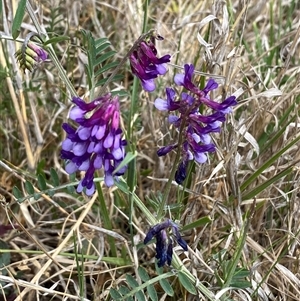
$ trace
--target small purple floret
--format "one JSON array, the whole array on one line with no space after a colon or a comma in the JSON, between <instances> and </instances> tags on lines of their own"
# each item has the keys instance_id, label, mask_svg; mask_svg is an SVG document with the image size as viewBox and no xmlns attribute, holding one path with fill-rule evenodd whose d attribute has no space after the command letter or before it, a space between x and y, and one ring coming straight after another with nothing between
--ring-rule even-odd
<instances>
[{"instance_id":1,"label":"small purple floret","mask_svg":"<svg viewBox=\"0 0 300 301\"><path fill-rule=\"evenodd\" d=\"M34 54L34 58L37 62L41 62L47 60L48 56L48 53L42 48L38 46L34 43L33 42L29 42L28 45L28 47L34 51L35 55Z\"/></svg>"},{"instance_id":2,"label":"small purple floret","mask_svg":"<svg viewBox=\"0 0 300 301\"><path fill-rule=\"evenodd\" d=\"M144 90L150 92L154 91L156 87L154 79L160 75L164 75L168 71L167 64L170 60L171 55L166 55L160 58L157 57L157 50L154 43L156 38L160 40L163 38L152 36L146 40L141 41L137 48L129 57L132 73L140 79L142 86Z\"/></svg>"}]
</instances>

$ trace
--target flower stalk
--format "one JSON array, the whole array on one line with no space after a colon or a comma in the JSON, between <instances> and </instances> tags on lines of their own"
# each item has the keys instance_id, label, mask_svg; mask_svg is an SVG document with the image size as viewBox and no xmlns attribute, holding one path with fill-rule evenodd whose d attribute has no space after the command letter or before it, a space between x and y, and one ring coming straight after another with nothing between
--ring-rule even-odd
<instances>
[{"instance_id":1,"label":"flower stalk","mask_svg":"<svg viewBox=\"0 0 300 301\"><path fill-rule=\"evenodd\" d=\"M168 200L168 197L170 193L173 181L174 178L177 170L177 166L178 166L180 160L181 154L180 152L177 152L175 158L174 163L171 170L170 175L168 179L167 183L164 190L163 196L158 208L157 219L160 220L164 215L165 208ZM183 130L185 126L184 122L183 124L182 122L181 127L179 132L178 145L181 145L183 141Z\"/></svg>"}]
</instances>

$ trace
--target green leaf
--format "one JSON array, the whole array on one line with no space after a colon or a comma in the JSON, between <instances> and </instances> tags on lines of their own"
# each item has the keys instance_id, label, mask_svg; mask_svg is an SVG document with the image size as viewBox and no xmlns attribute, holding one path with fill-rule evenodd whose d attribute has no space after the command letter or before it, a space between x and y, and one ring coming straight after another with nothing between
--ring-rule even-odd
<instances>
[{"instance_id":1,"label":"green leaf","mask_svg":"<svg viewBox=\"0 0 300 301\"><path fill-rule=\"evenodd\" d=\"M129 296L130 298L129 294L132 294L134 292L136 298L140 301L146 301L143 291L142 292L143 287L140 288L138 283L135 278L131 275L130 274L126 274L126 276L127 284L134 290L130 290L128 294L129 295L123 296L123 299L126 298L126 301Z\"/></svg>"},{"instance_id":2,"label":"green leaf","mask_svg":"<svg viewBox=\"0 0 300 301\"><path fill-rule=\"evenodd\" d=\"M262 185L257 186L250 191L245 194L242 195L242 200L248 200L253 198L258 194L277 181L281 178L293 172L294 168L295 165L293 163L292 165L281 172L277 174L270 179L261 184Z\"/></svg>"},{"instance_id":3,"label":"green leaf","mask_svg":"<svg viewBox=\"0 0 300 301\"><path fill-rule=\"evenodd\" d=\"M195 287L187 277L186 275L181 272L180 273L179 271L178 276L180 282L186 290L190 293L194 295L197 295L197 291Z\"/></svg>"},{"instance_id":4,"label":"green leaf","mask_svg":"<svg viewBox=\"0 0 300 301\"><path fill-rule=\"evenodd\" d=\"M50 173L53 185L55 187L59 186L60 182L59 184L59 178L57 173L52 167L50 170Z\"/></svg>"},{"instance_id":5,"label":"green leaf","mask_svg":"<svg viewBox=\"0 0 300 301\"><path fill-rule=\"evenodd\" d=\"M139 286L138 282L136 280L132 275L128 274L126 274L126 279L128 284L131 288L135 288Z\"/></svg>"},{"instance_id":6,"label":"green leaf","mask_svg":"<svg viewBox=\"0 0 300 301\"><path fill-rule=\"evenodd\" d=\"M110 289L110 294L114 301L115 300L121 300L122 298L122 296L118 291L113 288Z\"/></svg>"},{"instance_id":7,"label":"green leaf","mask_svg":"<svg viewBox=\"0 0 300 301\"><path fill-rule=\"evenodd\" d=\"M108 42L110 44L108 40L108 38L104 37L102 38L98 38L100 39L95 40L95 44L96 48L100 48L98 47L100 46L106 42Z\"/></svg>"},{"instance_id":8,"label":"green leaf","mask_svg":"<svg viewBox=\"0 0 300 301\"><path fill-rule=\"evenodd\" d=\"M90 69L88 65L85 65L85 72L87 75L88 86L91 88L93 83L92 82L93 73Z\"/></svg>"},{"instance_id":9,"label":"green leaf","mask_svg":"<svg viewBox=\"0 0 300 301\"><path fill-rule=\"evenodd\" d=\"M158 301L158 298L157 293L153 285L151 284L150 283L147 287L147 291L149 296L152 301ZM147 272L143 267L139 267L138 269L138 273L140 277L143 282L147 282L150 278Z\"/></svg>"},{"instance_id":10,"label":"green leaf","mask_svg":"<svg viewBox=\"0 0 300 301\"><path fill-rule=\"evenodd\" d=\"M50 197L54 196L55 192L55 190L51 189L47 191L47 193Z\"/></svg>"},{"instance_id":11,"label":"green leaf","mask_svg":"<svg viewBox=\"0 0 300 301\"><path fill-rule=\"evenodd\" d=\"M125 157L122 161L120 165L114 170L113 174L117 173L117 172L125 166L129 164L129 162L131 162L137 155L137 153L133 154L132 152L128 152Z\"/></svg>"},{"instance_id":12,"label":"green leaf","mask_svg":"<svg viewBox=\"0 0 300 301\"><path fill-rule=\"evenodd\" d=\"M0 254L0 262L1 274L5 276L6 274L7 276L7 271L4 267L9 265L11 261L11 254L7 252ZM9 247L4 241L0 240L0 249L9 249Z\"/></svg>"},{"instance_id":13,"label":"green leaf","mask_svg":"<svg viewBox=\"0 0 300 301\"><path fill-rule=\"evenodd\" d=\"M181 230L182 231L184 231L197 228L197 227L205 225L211 223L212 220L211 219L209 216L204 216L206 217L203 217L197 220L196 221L184 226Z\"/></svg>"},{"instance_id":14,"label":"green leaf","mask_svg":"<svg viewBox=\"0 0 300 301\"><path fill-rule=\"evenodd\" d=\"M137 296L135 297L139 300L137 301L146 301L145 296L143 292L144 291L138 291L135 296Z\"/></svg>"},{"instance_id":15,"label":"green leaf","mask_svg":"<svg viewBox=\"0 0 300 301\"><path fill-rule=\"evenodd\" d=\"M244 289L247 288L251 287L251 283L250 281L237 279L237 280L233 278L232 281L231 286L238 288Z\"/></svg>"},{"instance_id":16,"label":"green leaf","mask_svg":"<svg viewBox=\"0 0 300 301\"><path fill-rule=\"evenodd\" d=\"M250 282L244 278L251 276L250 275L250 271L244 268L240 268L235 271L234 275L231 280L230 285L238 288L246 288L251 287L251 282Z\"/></svg>"},{"instance_id":17,"label":"green leaf","mask_svg":"<svg viewBox=\"0 0 300 301\"><path fill-rule=\"evenodd\" d=\"M234 278L245 278L250 276L250 271L248 269L244 268L239 268L241 269L238 269L235 271Z\"/></svg>"},{"instance_id":18,"label":"green leaf","mask_svg":"<svg viewBox=\"0 0 300 301\"><path fill-rule=\"evenodd\" d=\"M25 185L25 189L28 193L30 195L34 194L35 192L34 188L31 182L30 182L26 180Z\"/></svg>"},{"instance_id":19,"label":"green leaf","mask_svg":"<svg viewBox=\"0 0 300 301\"><path fill-rule=\"evenodd\" d=\"M12 190L12 193L17 200L21 199L23 198L23 194L19 189L18 187L14 186Z\"/></svg>"},{"instance_id":20,"label":"green leaf","mask_svg":"<svg viewBox=\"0 0 300 301\"><path fill-rule=\"evenodd\" d=\"M70 40L70 37L66 36L59 36L51 38L44 43L44 46L51 44L55 44L60 42L63 41Z\"/></svg>"},{"instance_id":21,"label":"green leaf","mask_svg":"<svg viewBox=\"0 0 300 301\"><path fill-rule=\"evenodd\" d=\"M128 96L128 92L124 90L118 90L120 91L116 91L112 92L112 95L116 95L117 94L119 96ZM96 87L101 86L105 84L107 82L108 78L102 78L101 80L97 81L96 86ZM111 81L115 82L118 81L122 80L124 77L123 75L119 74L115 76L114 76Z\"/></svg>"},{"instance_id":22,"label":"green leaf","mask_svg":"<svg viewBox=\"0 0 300 301\"><path fill-rule=\"evenodd\" d=\"M138 267L138 273L142 281L145 282L149 280L150 278L145 268L141 267Z\"/></svg>"},{"instance_id":23,"label":"green leaf","mask_svg":"<svg viewBox=\"0 0 300 301\"><path fill-rule=\"evenodd\" d=\"M99 42L101 43L95 42L95 47L97 54L99 54L109 47L110 47L111 44L110 43L106 37L105 40L101 41Z\"/></svg>"},{"instance_id":24,"label":"green leaf","mask_svg":"<svg viewBox=\"0 0 300 301\"><path fill-rule=\"evenodd\" d=\"M37 178L38 182L38 186L40 190L45 190L47 189L47 185L44 177L42 174L38 174Z\"/></svg>"},{"instance_id":25,"label":"green leaf","mask_svg":"<svg viewBox=\"0 0 300 301\"><path fill-rule=\"evenodd\" d=\"M147 287L147 292L149 296L152 301L158 301L158 298L157 293L153 285L152 284Z\"/></svg>"},{"instance_id":26,"label":"green leaf","mask_svg":"<svg viewBox=\"0 0 300 301\"><path fill-rule=\"evenodd\" d=\"M172 272L168 272L151 279L148 281L130 290L130 293L129 293L122 297L122 300L124 300L130 296L134 296L135 295L138 300L146 300L143 298L145 298L144 294L142 290L143 290L153 284L159 282L163 279L169 278L170 277L174 277L174 273ZM126 278L127 280L127 276L126 274ZM132 276L131 277L134 279Z\"/></svg>"},{"instance_id":27,"label":"green leaf","mask_svg":"<svg viewBox=\"0 0 300 301\"><path fill-rule=\"evenodd\" d=\"M105 72L119 65L119 62L115 62L115 61L108 64L104 64L106 65L104 66L98 70L97 71L95 74L96 77Z\"/></svg>"},{"instance_id":28,"label":"green leaf","mask_svg":"<svg viewBox=\"0 0 300 301\"><path fill-rule=\"evenodd\" d=\"M120 90L116 91L112 91L111 94L114 96L118 95L120 97L128 97L129 95L127 91L125 90ZM118 74L117 76L113 78L113 81L115 81L115 78L118 78ZM120 76L123 78L123 75Z\"/></svg>"},{"instance_id":29,"label":"green leaf","mask_svg":"<svg viewBox=\"0 0 300 301\"><path fill-rule=\"evenodd\" d=\"M102 55L96 60L95 65L99 65L106 60L111 57L115 55L117 53L114 51L110 51L108 52L103 55Z\"/></svg>"},{"instance_id":30,"label":"green leaf","mask_svg":"<svg viewBox=\"0 0 300 301\"><path fill-rule=\"evenodd\" d=\"M244 191L252 182L256 180L256 178L262 174L264 170L265 170L271 166L275 161L289 149L300 140L300 135L292 141L278 152L263 164L259 169L252 173L252 175L246 180L244 182L241 186L241 191Z\"/></svg>"},{"instance_id":31,"label":"green leaf","mask_svg":"<svg viewBox=\"0 0 300 301\"><path fill-rule=\"evenodd\" d=\"M128 287L122 285L119 289L119 293L123 294L121 295L125 295L131 292L130 291L128 288ZM129 296L131 297L127 297L126 300L127 301L133 301L133 297Z\"/></svg>"},{"instance_id":32,"label":"green leaf","mask_svg":"<svg viewBox=\"0 0 300 301\"><path fill-rule=\"evenodd\" d=\"M161 279L159 282L162 288L166 294L170 296L174 296L174 291L169 282L165 279Z\"/></svg>"},{"instance_id":33,"label":"green leaf","mask_svg":"<svg viewBox=\"0 0 300 301\"><path fill-rule=\"evenodd\" d=\"M41 196L41 194L39 193L34 193L33 196L35 200L38 200Z\"/></svg>"},{"instance_id":34,"label":"green leaf","mask_svg":"<svg viewBox=\"0 0 300 301\"><path fill-rule=\"evenodd\" d=\"M20 28L25 14L26 4L26 0L20 0L18 6L16 13L13 19L12 30L12 36L15 40L17 38L20 32Z\"/></svg>"},{"instance_id":35,"label":"green leaf","mask_svg":"<svg viewBox=\"0 0 300 301\"><path fill-rule=\"evenodd\" d=\"M73 194L76 192L76 191L74 187L75 186L67 186L67 189L68 193Z\"/></svg>"},{"instance_id":36,"label":"green leaf","mask_svg":"<svg viewBox=\"0 0 300 301\"><path fill-rule=\"evenodd\" d=\"M266 151L268 151L273 144L283 135L290 123L294 122L296 120L296 116L292 116L285 124L282 124L281 128L275 133L270 138L268 134L267 140L263 143L260 143L260 155L261 155ZM295 106L292 106L288 109L287 114L288 117L290 113L291 115L290 109L294 107ZM285 114L281 119L279 123L279 125L284 118L285 118Z\"/></svg>"}]
</instances>

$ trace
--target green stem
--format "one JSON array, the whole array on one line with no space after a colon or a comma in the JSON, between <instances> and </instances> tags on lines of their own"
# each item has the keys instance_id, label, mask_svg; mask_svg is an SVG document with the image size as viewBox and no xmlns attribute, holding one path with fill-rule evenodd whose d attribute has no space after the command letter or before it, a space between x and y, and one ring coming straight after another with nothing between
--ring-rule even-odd
<instances>
[{"instance_id":1,"label":"green stem","mask_svg":"<svg viewBox=\"0 0 300 301\"><path fill-rule=\"evenodd\" d=\"M148 20L148 12L149 0L145 0L144 12L143 27L143 31L142 31L143 33L147 32Z\"/></svg>"},{"instance_id":2,"label":"green stem","mask_svg":"<svg viewBox=\"0 0 300 301\"><path fill-rule=\"evenodd\" d=\"M128 117L128 122L127 135L128 141L131 141L130 149L132 153L136 153L136 140L133 136L134 124L134 117L138 109L137 103L138 99L138 95L139 81L137 77L134 77L132 95L130 106L130 109ZM137 182L136 173L136 157L129 164L128 169L128 173L127 182L129 189L131 193L128 199L130 207L129 218L129 225L132 243L133 243L133 230L132 219L134 211L134 205L133 197L132 193L134 192ZM145 32L147 27L147 21L148 1L146 0L144 12L144 17L143 32ZM137 46L140 42L136 42L129 52L123 60L128 58L132 52ZM121 65L120 64L117 68ZM148 35L148 33L145 34Z\"/></svg>"},{"instance_id":3,"label":"green stem","mask_svg":"<svg viewBox=\"0 0 300 301\"><path fill-rule=\"evenodd\" d=\"M128 121L127 136L128 141L132 141L129 147L131 152L134 153L136 152L136 140L134 136L133 138L133 126L134 128L133 116L135 115L136 109L136 104L138 97L138 90L139 82L137 78L136 77L134 78L132 96L131 100L129 113L128 117ZM135 158L129 163L128 167L127 180L127 184L131 193L133 193L135 189L137 181L136 172L136 158ZM133 232L132 219L134 211L133 200L132 194L129 194L129 195L128 199L130 208L129 215L129 225L132 242L133 242Z\"/></svg>"},{"instance_id":4,"label":"green stem","mask_svg":"<svg viewBox=\"0 0 300 301\"><path fill-rule=\"evenodd\" d=\"M77 94L72 84L67 76L65 71L63 67L61 65L52 45L50 43L46 48L48 54L52 61L56 67L61 78L65 84L71 96L77 96ZM37 18L36 17L35 13L29 1L27 1L26 4L26 8L29 15L35 26L37 31L40 38L44 43L49 40L49 38L46 31L42 29Z\"/></svg>"},{"instance_id":5,"label":"green stem","mask_svg":"<svg viewBox=\"0 0 300 301\"><path fill-rule=\"evenodd\" d=\"M112 226L111 219L108 212L106 203L104 197L102 189L100 183L96 183L96 186L98 194L98 198L100 205L100 209L101 215L103 219L104 228L110 230L112 230ZM113 257L116 257L117 253L115 244L115 240L114 238L109 236L108 239L108 240L110 246L110 250Z\"/></svg>"},{"instance_id":6,"label":"green stem","mask_svg":"<svg viewBox=\"0 0 300 301\"><path fill-rule=\"evenodd\" d=\"M163 216L163 215L167 201L172 185L173 180L175 176L176 170L177 170L179 161L181 156L180 147L182 145L183 139L183 130L185 126L185 122L183 119L182 122L180 129L178 143L177 151L176 155L169 178L164 191L163 197L158 209L157 218L159 221Z\"/></svg>"}]
</instances>

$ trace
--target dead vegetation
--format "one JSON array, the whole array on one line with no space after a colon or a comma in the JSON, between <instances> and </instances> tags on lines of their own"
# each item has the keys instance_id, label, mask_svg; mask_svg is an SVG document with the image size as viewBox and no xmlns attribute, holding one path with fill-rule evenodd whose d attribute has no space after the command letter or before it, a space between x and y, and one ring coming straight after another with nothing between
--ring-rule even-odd
<instances>
[{"instance_id":1,"label":"dead vegetation","mask_svg":"<svg viewBox=\"0 0 300 301\"><path fill-rule=\"evenodd\" d=\"M211 221L182 233L190 247L189 252L179 253L184 264L214 295L217 300L251 300L295 301L300 299L299 254L300 207L299 202L299 124L298 109L299 99L300 9L298 1L195 1L149 1L149 16L148 28L155 28L166 39L156 45L160 53L173 55L167 76L159 80L159 90L153 94L139 93L140 114L133 117L137 124L134 135L138 149L136 195L151 209L149 197L163 191L174 159L171 155L161 158L156 157L157 148L168 142L173 134L163 114L155 110L153 103L156 97L164 97L165 82L171 85L174 74L186 63L194 63L198 71L214 77L222 86L213 96L220 100L235 92L239 102L221 134L213 137L218 149L207 164L196 166L190 183L183 195L174 187L169 196L169 202L173 215L183 227L208 216ZM150 227L138 208L133 212L134 237L132 242L128 222L130 211L128 200L116 187L109 189L103 188L105 201L112 228L106 229L97 193L90 199L62 189L51 196L46 193L18 204L11 191L15 185L26 194L26 181L32 182L37 193L38 173L48 179L47 188L52 188L50 168L55 168L61 185L69 181L60 158L60 144L63 139L61 125L66 120L70 102L70 96L54 65L50 60L29 73L21 74L13 54L22 44L5 38L10 35L12 20L19 1L3 0L1 21L0 74L1 78L0 107L0 161L1 225L13 225L13 229L8 229L1 233L0 260L2 267L0 300L110 300L109 289L118 287L126 282L125 273L138 278L137 267L144 266L151 277L156 277L153 248L142 244L145 231ZM84 67L87 59L80 29L91 31L94 37L108 37L120 60L138 37L143 27L144 1L57 1L33 3L39 21L51 36L66 36L70 39L55 44L55 51L78 95L90 95ZM249 272L245 278L251 285L245 288L232 287L239 282L229 283L232 291L225 293L223 285L230 273L230 267L234 259L238 260L236 270L243 269ZM207 300L200 296L193 296L175 279L170 282L175 292L173 297L167 296L159 285L155 286L161 300ZM131 91L133 78L127 63L122 70L124 80L111 86ZM29 16L25 14L20 39L35 29ZM131 100L129 94L121 99L125 129ZM111 240L116 246L111 250Z\"/></svg>"}]
</instances>

